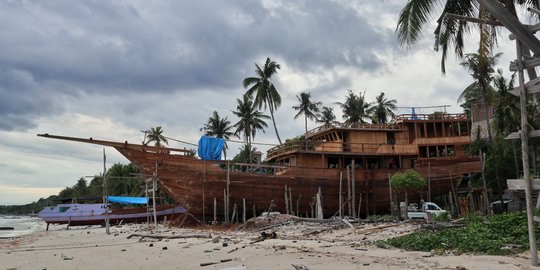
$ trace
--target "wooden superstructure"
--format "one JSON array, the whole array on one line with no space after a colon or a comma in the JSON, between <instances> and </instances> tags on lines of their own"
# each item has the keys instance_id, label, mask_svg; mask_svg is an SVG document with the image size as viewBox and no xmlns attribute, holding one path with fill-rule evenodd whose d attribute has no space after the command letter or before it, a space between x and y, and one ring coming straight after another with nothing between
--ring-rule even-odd
<instances>
[{"instance_id":1,"label":"wooden superstructure","mask_svg":"<svg viewBox=\"0 0 540 270\"><path fill-rule=\"evenodd\" d=\"M266 162L273 165L249 165L247 172L234 169L227 161L205 161L187 155L186 150L116 142L58 136L42 134L38 136L114 147L129 160L140 167L144 174L157 174L159 184L175 200L196 216L211 219L215 211L218 216L231 215L236 203L238 214L245 211L248 217L259 214L270 209L284 213L291 213L302 216L314 216L316 195L320 191L323 215L328 218L339 212L341 206L343 213L351 216L390 212L389 177L396 172L413 169L430 179L430 189L414 190L409 193L412 199L426 198L428 192L433 196L446 194L460 183L463 175L480 172L480 158L466 155L464 148L470 143L468 122L465 114L442 114L438 115L400 115L393 124L370 124L348 125L338 123L322 126L307 133L303 142L298 144L284 144L268 150Z\"/></svg>"}]
</instances>

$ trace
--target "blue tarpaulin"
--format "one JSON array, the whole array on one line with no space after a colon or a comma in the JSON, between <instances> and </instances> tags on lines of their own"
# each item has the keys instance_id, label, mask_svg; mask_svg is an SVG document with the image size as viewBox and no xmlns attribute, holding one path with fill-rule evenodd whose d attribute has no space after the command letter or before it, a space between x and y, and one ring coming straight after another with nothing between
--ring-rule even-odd
<instances>
[{"instance_id":1,"label":"blue tarpaulin","mask_svg":"<svg viewBox=\"0 0 540 270\"><path fill-rule=\"evenodd\" d=\"M148 202L148 198L146 197L133 197L113 196L108 196L108 201L111 202L129 204L147 204Z\"/></svg>"},{"instance_id":2,"label":"blue tarpaulin","mask_svg":"<svg viewBox=\"0 0 540 270\"><path fill-rule=\"evenodd\" d=\"M207 136L202 136L199 141L198 146L198 154L201 159L206 160L221 160L221 153L225 142L224 139L220 138L216 138Z\"/></svg>"}]
</instances>

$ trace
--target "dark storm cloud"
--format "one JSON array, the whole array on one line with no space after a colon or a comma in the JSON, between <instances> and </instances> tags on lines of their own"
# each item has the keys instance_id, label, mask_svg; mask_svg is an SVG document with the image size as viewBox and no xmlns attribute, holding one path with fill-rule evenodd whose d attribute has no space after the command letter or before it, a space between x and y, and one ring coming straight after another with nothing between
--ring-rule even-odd
<instances>
[{"instance_id":1,"label":"dark storm cloud","mask_svg":"<svg viewBox=\"0 0 540 270\"><path fill-rule=\"evenodd\" d=\"M267 56L285 63L293 70L310 71L319 68L331 69L338 66L351 66L364 69L368 72L381 68L383 64L374 53L391 33L377 33L364 18L352 9L330 1L267 2L243 1L178 1L164 2L130 1L124 2L102 1L4 1L0 3L0 77L0 130L22 130L34 127L36 117L48 113L60 112L64 109L61 100L80 91L122 96L139 93L154 92L192 91L199 89L216 89L224 90L241 88L241 81L244 77L254 75L254 63L262 64Z\"/></svg>"}]
</instances>

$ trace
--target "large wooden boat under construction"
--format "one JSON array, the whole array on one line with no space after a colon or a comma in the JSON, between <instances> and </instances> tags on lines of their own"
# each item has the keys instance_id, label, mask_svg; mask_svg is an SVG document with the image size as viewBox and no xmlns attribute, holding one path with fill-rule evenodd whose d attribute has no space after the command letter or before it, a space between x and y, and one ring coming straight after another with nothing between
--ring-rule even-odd
<instances>
[{"instance_id":1,"label":"large wooden boat under construction","mask_svg":"<svg viewBox=\"0 0 540 270\"><path fill-rule=\"evenodd\" d=\"M268 150L266 160L269 165L242 164L249 170L243 171L225 161L206 161L188 155L188 151L181 149L157 147L125 142L118 142L40 134L43 137L88 143L113 147L142 170L143 174L155 174L161 187L176 201L194 215L210 220L216 210L218 216L230 215L237 204L237 215L245 211L249 217L270 209L284 213L292 213L302 216L314 216L316 194L320 192L323 216L328 217L338 213L340 206L344 214L351 216L381 213L388 213L390 209L389 177L394 173L411 169L416 170L429 180L429 187L408 192L412 200L445 194L459 185L463 176L481 172L480 158L468 155L463 149L470 144L470 128L465 114L435 114L427 115L399 115L393 124L366 124L348 125L337 123L321 126L305 134L305 141L299 144L286 143Z\"/></svg>"}]
</instances>

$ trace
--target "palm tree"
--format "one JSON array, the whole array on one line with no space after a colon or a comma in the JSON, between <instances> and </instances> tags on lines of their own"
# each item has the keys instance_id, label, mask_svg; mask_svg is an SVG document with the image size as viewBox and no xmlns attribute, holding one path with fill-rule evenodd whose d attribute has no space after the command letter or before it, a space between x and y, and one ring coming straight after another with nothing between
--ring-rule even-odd
<instances>
[{"instance_id":1,"label":"palm tree","mask_svg":"<svg viewBox=\"0 0 540 270\"><path fill-rule=\"evenodd\" d=\"M496 127L497 134L504 136L511 132L519 129L520 121L520 111L517 104L519 104L519 98L511 94L509 91L513 89L513 85L515 77L515 74L512 75L509 81L502 76L502 70L499 69L497 75L493 81L495 89L497 90L497 94L494 107L495 129Z\"/></svg>"},{"instance_id":2,"label":"palm tree","mask_svg":"<svg viewBox=\"0 0 540 270\"><path fill-rule=\"evenodd\" d=\"M160 147L161 147L163 142L168 145L168 141L166 137L163 134L163 130L161 126L156 126L158 127L153 127L149 130L146 131L147 135L146 134L147 140L145 144L147 144L151 142L155 142L155 146Z\"/></svg>"},{"instance_id":3,"label":"palm tree","mask_svg":"<svg viewBox=\"0 0 540 270\"><path fill-rule=\"evenodd\" d=\"M420 39L424 26L431 25L432 21L428 18L440 9L437 7L442 6L441 14L437 20L437 25L434 32L435 40L435 50L442 50L441 68L443 73L445 72L445 63L449 47L453 45L455 53L461 60L463 58L465 35L470 32L470 22L460 20L454 17L445 16L448 14L454 14L469 17L475 17L485 20L492 20L491 16L477 1L467 0L456 0L448 1L440 0L436 1L432 0L409 0L400 13L396 30L398 37L398 41L403 45L412 46ZM486 59L491 53L492 47L496 44L497 28L489 24L478 24L480 32L479 52L482 59ZM540 5L538 0L504 0L503 2L505 7L513 16L517 17L516 8L516 4L536 8Z\"/></svg>"},{"instance_id":4,"label":"palm tree","mask_svg":"<svg viewBox=\"0 0 540 270\"><path fill-rule=\"evenodd\" d=\"M330 125L336 118L335 114L333 112L333 108L324 106L322 109L320 117L316 122L323 123L326 125Z\"/></svg>"},{"instance_id":5,"label":"palm tree","mask_svg":"<svg viewBox=\"0 0 540 270\"><path fill-rule=\"evenodd\" d=\"M318 116L318 112L320 111L319 106L321 106L323 102L312 102L310 99L311 96L309 92L303 92L299 94L301 95L300 96L296 96L298 100L299 104L295 106L291 107L294 109L298 111L299 112L295 115L294 119L297 119L300 115L304 114L305 126L305 131L307 134L307 122L308 118L311 120L317 120Z\"/></svg>"},{"instance_id":6,"label":"palm tree","mask_svg":"<svg viewBox=\"0 0 540 270\"><path fill-rule=\"evenodd\" d=\"M376 101L371 110L373 111L373 119L375 123L385 124L389 122L387 118L394 119L396 114L393 112L397 108L396 103L398 102L394 99L390 100L386 99L384 92L381 92L379 96L376 97Z\"/></svg>"},{"instance_id":7,"label":"palm tree","mask_svg":"<svg viewBox=\"0 0 540 270\"><path fill-rule=\"evenodd\" d=\"M242 100L237 98L237 106L236 111L232 111L236 116L240 118L238 122L232 126L237 128L234 134L240 138L240 134L243 134L246 143L251 143L254 138L258 129L264 132L264 128L267 128L267 123L263 120L271 118L258 110L249 95L244 94Z\"/></svg>"},{"instance_id":8,"label":"palm tree","mask_svg":"<svg viewBox=\"0 0 540 270\"><path fill-rule=\"evenodd\" d=\"M281 104L281 98L274 85L270 80L273 74L277 74L277 71L281 66L274 61L272 61L268 57L262 69L258 64L255 64L256 68L255 71L258 77L248 77L243 80L243 86L248 89L246 93L251 97L254 97L254 103L261 109L264 105L265 110L268 106L273 123L276 135L280 144L282 144L277 128L274 115L274 110L278 108Z\"/></svg>"},{"instance_id":9,"label":"palm tree","mask_svg":"<svg viewBox=\"0 0 540 270\"><path fill-rule=\"evenodd\" d=\"M490 84L493 79L494 67L497 63L498 59L503 53L498 53L492 57L488 57L484 62L480 53L470 53L465 55L465 61L461 62L461 65L469 70L470 74L475 81L465 89L458 99L458 103L464 95L475 93L473 92L480 93L483 101L484 115L487 127L489 141L492 140L491 128L489 122L489 113L488 109L491 104L488 100L488 95L492 92L492 88Z\"/></svg>"},{"instance_id":10,"label":"palm tree","mask_svg":"<svg viewBox=\"0 0 540 270\"><path fill-rule=\"evenodd\" d=\"M199 130L204 131L204 135L208 136L212 136L218 138L222 138L229 141L231 135L233 135L231 123L226 117L222 118L220 117L217 111L214 111L211 117L208 119L206 124ZM225 141L225 146L223 150L225 158L226 159L226 149L229 149L227 144Z\"/></svg>"},{"instance_id":11,"label":"palm tree","mask_svg":"<svg viewBox=\"0 0 540 270\"><path fill-rule=\"evenodd\" d=\"M346 98L346 100L344 103L336 102L341 107L343 112L343 116L346 124L350 124L367 123L364 119L368 119L371 112L371 103L365 102L365 92L363 96L361 93L358 96L353 93L352 90L349 90L349 94Z\"/></svg>"}]
</instances>

